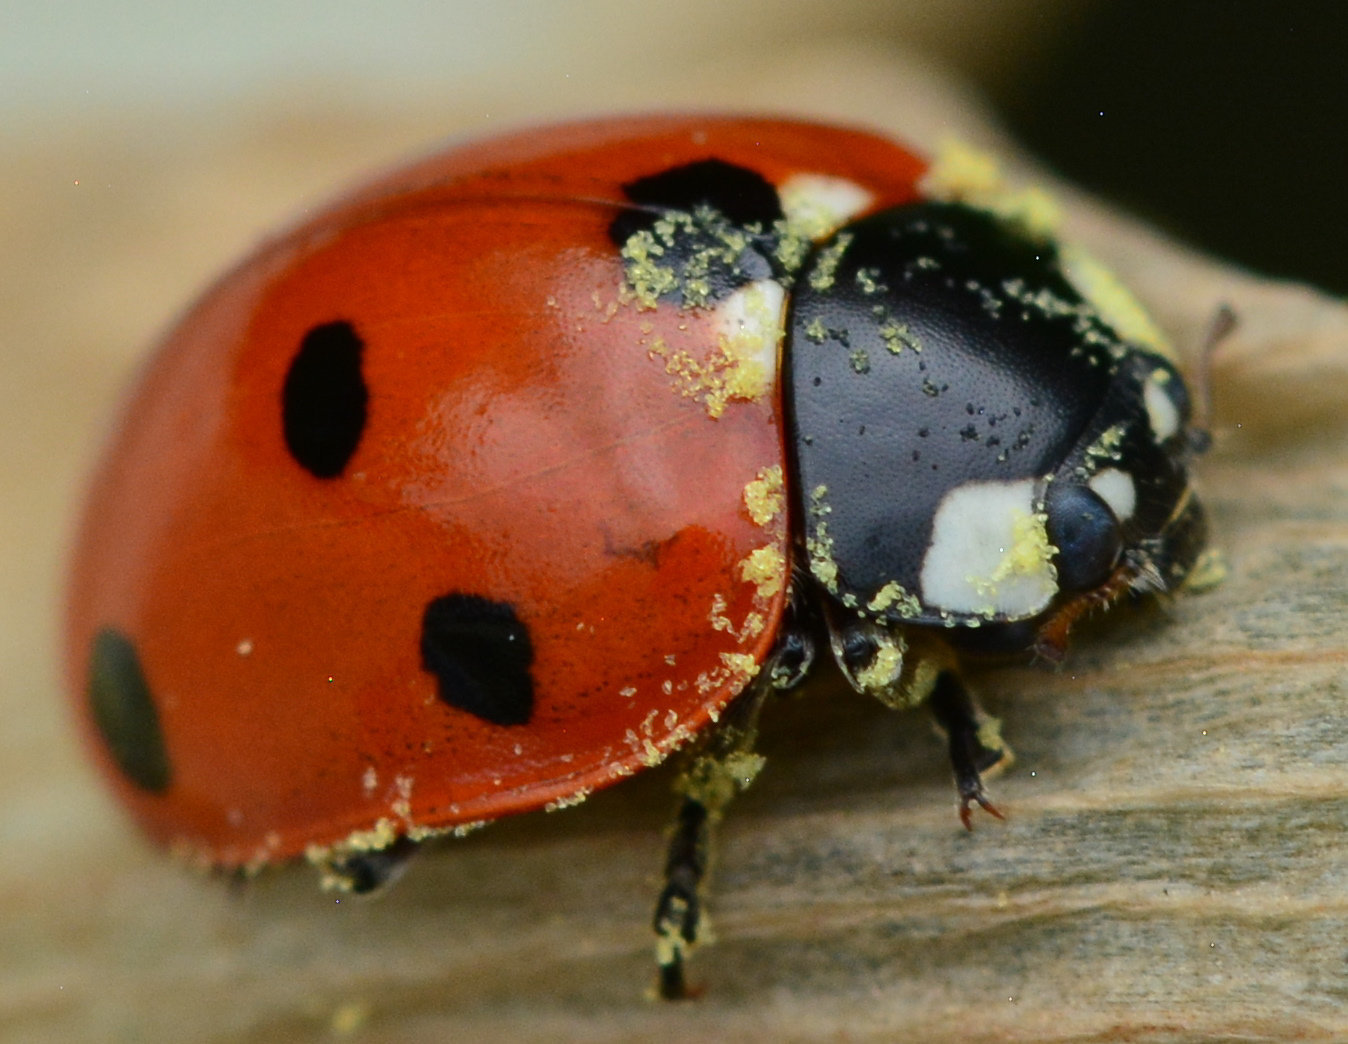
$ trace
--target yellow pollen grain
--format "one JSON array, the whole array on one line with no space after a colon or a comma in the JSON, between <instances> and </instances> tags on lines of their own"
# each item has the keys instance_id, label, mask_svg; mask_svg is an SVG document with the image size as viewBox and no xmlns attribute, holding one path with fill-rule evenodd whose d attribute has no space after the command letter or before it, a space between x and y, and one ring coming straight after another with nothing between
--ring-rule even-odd
<instances>
[{"instance_id":1,"label":"yellow pollen grain","mask_svg":"<svg viewBox=\"0 0 1348 1044\"><path fill-rule=\"evenodd\" d=\"M953 138L946 138L939 143L931 166L922 180L921 187L925 193L945 198L966 198L970 196L985 196L1002 190L1003 180L999 166L992 155Z\"/></svg>"},{"instance_id":2,"label":"yellow pollen grain","mask_svg":"<svg viewBox=\"0 0 1348 1044\"><path fill-rule=\"evenodd\" d=\"M759 665L754 656L749 654L724 652L719 655L721 660L730 671L746 680L752 678L758 673Z\"/></svg>"},{"instance_id":3,"label":"yellow pollen grain","mask_svg":"<svg viewBox=\"0 0 1348 1044\"><path fill-rule=\"evenodd\" d=\"M544 811L549 812L559 811L568 808L577 806L585 802L589 795L589 790L583 789L575 793L555 799L544 806Z\"/></svg>"},{"instance_id":4,"label":"yellow pollen grain","mask_svg":"<svg viewBox=\"0 0 1348 1044\"><path fill-rule=\"evenodd\" d=\"M714 593L712 597L712 606L707 618L715 631L733 631L733 623L726 614L728 604L725 598L719 593Z\"/></svg>"},{"instance_id":5,"label":"yellow pollen grain","mask_svg":"<svg viewBox=\"0 0 1348 1044\"><path fill-rule=\"evenodd\" d=\"M1051 238L1062 222L1059 205L1046 191L1034 186L1018 190L1008 187L996 160L989 154L956 140L945 140L938 146L934 160L920 185L925 195L938 199L960 201L995 214L1017 224L1032 238L1043 240Z\"/></svg>"},{"instance_id":6,"label":"yellow pollen grain","mask_svg":"<svg viewBox=\"0 0 1348 1044\"><path fill-rule=\"evenodd\" d=\"M827 501L827 486L821 484L811 491L810 513L813 532L808 531L805 542L811 574L831 592L836 593L838 585L838 568L833 553L833 541L828 529L826 517L832 510Z\"/></svg>"},{"instance_id":7,"label":"yellow pollen grain","mask_svg":"<svg viewBox=\"0 0 1348 1044\"><path fill-rule=\"evenodd\" d=\"M875 613L884 612L895 607L901 617L914 617L920 615L921 607L918 598L897 581L891 581L883 586L870 601L867 606L868 611Z\"/></svg>"},{"instance_id":8,"label":"yellow pollen grain","mask_svg":"<svg viewBox=\"0 0 1348 1044\"><path fill-rule=\"evenodd\" d=\"M766 527L781 516L785 507L785 496L783 472L781 465L771 465L759 470L755 479L749 482L744 489L744 502L751 520L760 527Z\"/></svg>"},{"instance_id":9,"label":"yellow pollen grain","mask_svg":"<svg viewBox=\"0 0 1348 1044\"><path fill-rule=\"evenodd\" d=\"M1228 574L1225 558L1220 550L1210 548L1201 552L1190 572L1183 582L1183 589L1192 592L1202 592L1220 585Z\"/></svg>"},{"instance_id":10,"label":"yellow pollen grain","mask_svg":"<svg viewBox=\"0 0 1348 1044\"><path fill-rule=\"evenodd\" d=\"M1104 463L1115 461L1119 459L1122 444L1127 432L1124 424L1115 424L1105 430L1085 451L1083 465L1076 470L1086 477L1095 474Z\"/></svg>"},{"instance_id":11,"label":"yellow pollen grain","mask_svg":"<svg viewBox=\"0 0 1348 1044\"><path fill-rule=\"evenodd\" d=\"M701 401L710 417L719 418L731 401L750 401L763 397L771 387L771 378L761 360L747 353L741 354L738 339L724 338L702 360L683 349L672 350L662 339L656 338L649 349L650 355L664 359L665 372L673 378L676 390L683 396Z\"/></svg>"},{"instance_id":12,"label":"yellow pollen grain","mask_svg":"<svg viewBox=\"0 0 1348 1044\"><path fill-rule=\"evenodd\" d=\"M903 663L903 648L895 642L887 641L880 644L870 662L856 674L856 681L866 693L873 693L885 690L897 682Z\"/></svg>"},{"instance_id":13,"label":"yellow pollen grain","mask_svg":"<svg viewBox=\"0 0 1348 1044\"><path fill-rule=\"evenodd\" d=\"M1123 340L1143 346L1172 361L1176 358L1173 346L1136 298L1108 268L1078 246L1067 244L1060 247L1060 257L1064 273L1073 286Z\"/></svg>"},{"instance_id":14,"label":"yellow pollen grain","mask_svg":"<svg viewBox=\"0 0 1348 1044\"><path fill-rule=\"evenodd\" d=\"M905 347L917 352L921 352L921 344L906 324L890 321L881 326L879 332L888 351L895 355L900 354Z\"/></svg>"},{"instance_id":15,"label":"yellow pollen grain","mask_svg":"<svg viewBox=\"0 0 1348 1044\"><path fill-rule=\"evenodd\" d=\"M796 179L783 186L781 202L782 208L787 215L791 231L804 240L816 240L832 232L839 224L843 216L821 203L813 186L807 180Z\"/></svg>"},{"instance_id":16,"label":"yellow pollen grain","mask_svg":"<svg viewBox=\"0 0 1348 1044\"><path fill-rule=\"evenodd\" d=\"M785 558L780 548L774 545L769 545L753 550L740 564L740 576L746 582L755 585L757 596L764 599L770 599L776 596L783 588L786 566Z\"/></svg>"},{"instance_id":17,"label":"yellow pollen grain","mask_svg":"<svg viewBox=\"0 0 1348 1044\"><path fill-rule=\"evenodd\" d=\"M1049 542L1046 527L1047 517L1042 513L1015 512L1012 519L1012 539L1001 560L989 576L982 578L969 578L980 595L995 597L998 584L1014 576L1057 575L1051 560L1057 549Z\"/></svg>"},{"instance_id":18,"label":"yellow pollen grain","mask_svg":"<svg viewBox=\"0 0 1348 1044\"><path fill-rule=\"evenodd\" d=\"M659 259L665 251L650 231L642 231L630 237L624 245L621 252L626 264L625 273L628 287L639 309L650 310L656 308L659 297L676 289L678 285L677 274L671 266L661 264Z\"/></svg>"},{"instance_id":19,"label":"yellow pollen grain","mask_svg":"<svg viewBox=\"0 0 1348 1044\"><path fill-rule=\"evenodd\" d=\"M831 244L819 251L816 261L808 276L810 288L821 291L831 288L835 280L838 267L853 238L852 234L844 232L839 234Z\"/></svg>"}]
</instances>

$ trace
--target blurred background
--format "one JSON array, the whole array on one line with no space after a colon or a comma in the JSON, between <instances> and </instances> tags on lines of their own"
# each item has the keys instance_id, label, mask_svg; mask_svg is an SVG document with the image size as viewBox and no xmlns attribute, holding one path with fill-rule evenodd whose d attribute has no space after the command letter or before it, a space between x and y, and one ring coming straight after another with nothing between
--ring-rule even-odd
<instances>
[{"instance_id":1,"label":"blurred background","mask_svg":"<svg viewBox=\"0 0 1348 1044\"><path fill-rule=\"evenodd\" d=\"M378 4L292 0L228 4L101 0L7 0L0 12L0 143L84 135L110 120L127 120L133 136L152 135L156 126L184 133L173 117L194 114L189 124L230 136L229 123L278 105L302 118L328 110L401 123L411 109L432 113L438 102L472 120L653 104L641 87L685 71L690 79L719 64L790 52L806 63L810 50L858 41L878 52L900 51L934 58L976 85L1019 139L1073 181L1109 196L1204 247L1268 273L1304 279L1336 292L1348 291L1348 252L1341 246L1348 196L1342 191L1348 88L1342 57L1348 38L1348 6L1336 0L839 0L690 0L659 4L614 0L384 1ZM108 156L85 153L70 168L39 173L101 192Z\"/></svg>"}]
</instances>

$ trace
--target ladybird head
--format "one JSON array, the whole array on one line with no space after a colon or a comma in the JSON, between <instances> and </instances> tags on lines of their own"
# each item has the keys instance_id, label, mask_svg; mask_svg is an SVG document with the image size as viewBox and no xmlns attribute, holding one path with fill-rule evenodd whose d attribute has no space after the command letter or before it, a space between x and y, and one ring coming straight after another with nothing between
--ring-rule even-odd
<instances>
[{"instance_id":1,"label":"ladybird head","mask_svg":"<svg viewBox=\"0 0 1348 1044\"><path fill-rule=\"evenodd\" d=\"M1201 439L1191 428L1191 406L1179 372L1165 356L1124 338L1072 281L1057 247L986 211L959 204L924 203L891 209L850 224L817 248L793 294L787 398L808 566L841 618L900 628L939 627L951 644L1006 649L1032 647L1090 605L1111 602L1127 590L1167 590L1185 577L1204 541L1202 513L1186 472Z\"/></svg>"}]
</instances>

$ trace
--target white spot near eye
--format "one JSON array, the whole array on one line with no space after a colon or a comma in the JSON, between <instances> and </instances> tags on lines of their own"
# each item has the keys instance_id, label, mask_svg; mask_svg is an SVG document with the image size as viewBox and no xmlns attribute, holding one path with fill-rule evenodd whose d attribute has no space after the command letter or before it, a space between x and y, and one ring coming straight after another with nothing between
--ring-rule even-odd
<instances>
[{"instance_id":1,"label":"white spot near eye","mask_svg":"<svg viewBox=\"0 0 1348 1044\"><path fill-rule=\"evenodd\" d=\"M970 482L948 491L938 507L920 577L923 603L947 610L984 616L1027 617L1044 608L1057 592L1056 572L1052 563L1054 549L1048 540L1044 514L1035 510L1035 479L1006 482Z\"/></svg>"},{"instance_id":2,"label":"white spot near eye","mask_svg":"<svg viewBox=\"0 0 1348 1044\"><path fill-rule=\"evenodd\" d=\"M849 219L867 208L875 197L870 191L847 179L815 173L800 173L787 178L779 188L779 196L787 222L800 229L810 238L820 238L829 234Z\"/></svg>"},{"instance_id":3,"label":"white spot near eye","mask_svg":"<svg viewBox=\"0 0 1348 1044\"><path fill-rule=\"evenodd\" d=\"M1124 521L1132 516L1136 505L1136 488L1133 478L1127 473L1116 468L1106 468L1094 475L1087 484L1109 507L1119 521Z\"/></svg>"},{"instance_id":4,"label":"white spot near eye","mask_svg":"<svg viewBox=\"0 0 1348 1044\"><path fill-rule=\"evenodd\" d=\"M1178 431L1180 424L1179 410L1174 400L1163 386L1169 381L1169 374L1162 369L1148 377L1144 384L1144 402L1153 435L1157 444L1166 441Z\"/></svg>"}]
</instances>

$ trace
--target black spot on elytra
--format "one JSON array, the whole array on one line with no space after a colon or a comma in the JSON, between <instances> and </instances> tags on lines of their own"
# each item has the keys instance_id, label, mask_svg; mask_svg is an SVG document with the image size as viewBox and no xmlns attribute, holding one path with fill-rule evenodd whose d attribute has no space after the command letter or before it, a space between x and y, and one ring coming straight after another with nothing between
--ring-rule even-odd
<instances>
[{"instance_id":1,"label":"black spot on elytra","mask_svg":"<svg viewBox=\"0 0 1348 1044\"><path fill-rule=\"evenodd\" d=\"M773 185L755 171L717 159L711 158L676 167L629 182L622 187L630 201L644 208L624 210L610 224L609 235L614 244L621 247L637 232L650 228L665 210L690 211L699 205L707 205L718 211L733 224L742 227L755 223L768 232L773 222L783 217L780 201Z\"/></svg>"},{"instance_id":2,"label":"black spot on elytra","mask_svg":"<svg viewBox=\"0 0 1348 1044\"><path fill-rule=\"evenodd\" d=\"M90 710L99 735L118 768L130 782L149 792L160 793L168 789L172 774L157 709L135 647L129 638L114 629L104 628L96 634L92 645L86 694Z\"/></svg>"},{"instance_id":3,"label":"black spot on elytra","mask_svg":"<svg viewBox=\"0 0 1348 1044\"><path fill-rule=\"evenodd\" d=\"M288 370L282 393L282 413L285 442L296 463L318 478L334 478L342 473L359 444L366 423L368 394L361 368L363 344L350 322L338 321L313 327L305 336Z\"/></svg>"},{"instance_id":4,"label":"black spot on elytra","mask_svg":"<svg viewBox=\"0 0 1348 1044\"><path fill-rule=\"evenodd\" d=\"M448 704L498 726L527 724L533 712L533 684L530 669L534 656L529 632L510 605L470 594L453 593L433 599L427 606L423 618L421 649L424 668L437 678L439 697Z\"/></svg>"}]
</instances>

